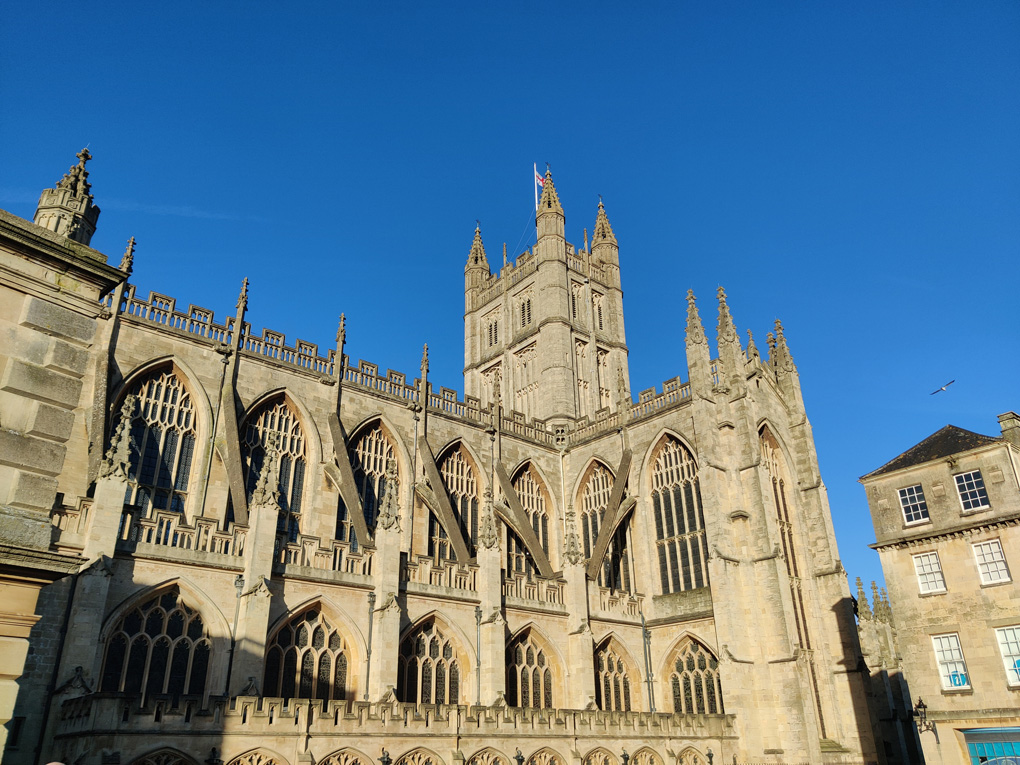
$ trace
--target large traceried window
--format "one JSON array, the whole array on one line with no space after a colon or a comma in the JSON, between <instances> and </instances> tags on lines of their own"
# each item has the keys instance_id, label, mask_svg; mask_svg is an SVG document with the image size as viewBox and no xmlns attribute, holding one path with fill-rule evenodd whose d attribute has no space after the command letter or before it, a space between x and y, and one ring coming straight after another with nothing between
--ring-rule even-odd
<instances>
[{"instance_id":1,"label":"large traceried window","mask_svg":"<svg viewBox=\"0 0 1020 765\"><path fill-rule=\"evenodd\" d=\"M350 652L345 638L324 616L319 608L313 608L292 619L275 633L269 644L265 665L264 690L266 696L328 700L345 699L347 695Z\"/></svg>"},{"instance_id":2,"label":"large traceried window","mask_svg":"<svg viewBox=\"0 0 1020 765\"><path fill-rule=\"evenodd\" d=\"M364 512L365 521L368 528L373 529L379 510L379 505L386 489L386 481L385 476L388 463L395 457L393 444L384 431L381 423L376 423L357 438L350 452L355 481ZM358 543L348 510L341 495L338 500L336 538L350 543L353 549L357 549Z\"/></svg>"},{"instance_id":3,"label":"large traceried window","mask_svg":"<svg viewBox=\"0 0 1020 765\"><path fill-rule=\"evenodd\" d=\"M600 463L595 463L590 470L581 492L580 503L581 507L580 520L585 557L589 559L594 551L610 498L614 479L610 471ZM598 582L601 587L632 593L633 574L629 540L629 520L618 526L609 545L601 567Z\"/></svg>"},{"instance_id":4,"label":"large traceried window","mask_svg":"<svg viewBox=\"0 0 1020 765\"><path fill-rule=\"evenodd\" d=\"M670 682L675 713L694 714L724 714L718 659L705 646L695 640L688 640L678 652L670 677Z\"/></svg>"},{"instance_id":5,"label":"large traceried window","mask_svg":"<svg viewBox=\"0 0 1020 765\"><path fill-rule=\"evenodd\" d=\"M529 464L520 470L513 481L513 488L519 499L533 529L548 557L549 551L549 521L547 495L544 487L533 467ZM505 565L507 574L526 574L530 579L535 573L535 563L520 537L506 526L506 561Z\"/></svg>"},{"instance_id":6,"label":"large traceried window","mask_svg":"<svg viewBox=\"0 0 1020 765\"><path fill-rule=\"evenodd\" d=\"M401 643L398 658L398 681L397 696L400 701L421 704L458 704L461 676L461 665L454 645L445 632L433 619L414 628Z\"/></svg>"},{"instance_id":7,"label":"large traceried window","mask_svg":"<svg viewBox=\"0 0 1020 765\"><path fill-rule=\"evenodd\" d=\"M552 674L546 651L534 638L530 630L513 639L508 647L506 656L507 676L506 695L510 706L533 708L553 708Z\"/></svg>"},{"instance_id":8,"label":"large traceried window","mask_svg":"<svg viewBox=\"0 0 1020 765\"><path fill-rule=\"evenodd\" d=\"M652 472L652 503L656 532L660 582L664 594L708 586L707 549L705 526L697 466L690 452L675 438L667 437L658 451Z\"/></svg>"},{"instance_id":9,"label":"large traceried window","mask_svg":"<svg viewBox=\"0 0 1020 765\"><path fill-rule=\"evenodd\" d=\"M129 484L124 503L140 506L148 513L152 509L183 512L186 502L191 468L194 457L196 438L196 419L191 397L181 380L171 368L164 368L146 375L132 384L128 392L138 398L131 416L131 434L133 441L129 472Z\"/></svg>"},{"instance_id":10,"label":"large traceried window","mask_svg":"<svg viewBox=\"0 0 1020 765\"><path fill-rule=\"evenodd\" d=\"M479 525L479 512L478 485L473 465L463 446L458 446L447 454L439 466L439 470L448 494L453 510L465 539L472 551L476 545ZM437 554L447 536L438 520L430 516L429 554L441 558L449 558L449 551L441 555Z\"/></svg>"},{"instance_id":11,"label":"large traceried window","mask_svg":"<svg viewBox=\"0 0 1020 765\"><path fill-rule=\"evenodd\" d=\"M631 711L631 682L622 656L615 645L610 641L598 648L595 654L595 690L597 706L604 711Z\"/></svg>"},{"instance_id":12,"label":"large traceried window","mask_svg":"<svg viewBox=\"0 0 1020 765\"><path fill-rule=\"evenodd\" d=\"M267 403L248 417L241 445L244 464L246 493L250 503L269 448L274 448L279 456L279 500L278 533L286 536L289 541L296 541L300 526L304 477L306 468L305 451L305 439L297 416L282 398Z\"/></svg>"},{"instance_id":13,"label":"large traceried window","mask_svg":"<svg viewBox=\"0 0 1020 765\"><path fill-rule=\"evenodd\" d=\"M200 614L183 602L177 589L173 588L153 597L125 614L118 622L107 644L100 688L104 692L153 695L158 694L204 694L210 657L211 642Z\"/></svg>"}]
</instances>

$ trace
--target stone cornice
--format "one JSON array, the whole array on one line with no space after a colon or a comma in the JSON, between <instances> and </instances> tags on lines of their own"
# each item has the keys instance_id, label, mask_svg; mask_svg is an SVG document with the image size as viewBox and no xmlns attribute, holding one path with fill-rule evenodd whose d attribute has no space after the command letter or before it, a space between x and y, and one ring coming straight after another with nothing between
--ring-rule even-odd
<instances>
[{"instance_id":1,"label":"stone cornice","mask_svg":"<svg viewBox=\"0 0 1020 765\"><path fill-rule=\"evenodd\" d=\"M931 532L916 534L904 539L899 539L881 543L876 542L869 545L871 549L878 551L889 549L908 549L912 547L928 545L936 541L947 541L951 539L963 539L987 531L1020 526L1020 514L994 519L988 519L980 523L961 525L936 532Z\"/></svg>"}]
</instances>

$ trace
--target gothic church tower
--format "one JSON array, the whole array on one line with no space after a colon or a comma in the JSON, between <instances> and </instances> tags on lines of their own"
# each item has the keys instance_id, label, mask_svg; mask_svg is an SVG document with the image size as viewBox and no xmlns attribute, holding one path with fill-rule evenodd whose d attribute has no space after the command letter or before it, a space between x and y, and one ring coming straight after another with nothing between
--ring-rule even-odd
<instances>
[{"instance_id":1,"label":"gothic church tower","mask_svg":"<svg viewBox=\"0 0 1020 765\"><path fill-rule=\"evenodd\" d=\"M594 418L599 410L615 411L622 401L630 401L618 245L603 205L599 203L591 245L579 249L565 240L565 216L551 174L547 170L536 216L537 241L533 251L525 251L513 265L504 260L501 270L491 274L480 232L477 228L465 269L465 393L478 398L484 408L498 402L504 411L517 411L527 418L548 421Z\"/></svg>"},{"instance_id":2,"label":"gothic church tower","mask_svg":"<svg viewBox=\"0 0 1020 765\"><path fill-rule=\"evenodd\" d=\"M76 155L79 161L77 165L70 168L52 189L45 189L41 194L33 222L38 225L86 245L89 245L100 214L100 208L94 204L86 164L92 157L87 147Z\"/></svg>"}]
</instances>

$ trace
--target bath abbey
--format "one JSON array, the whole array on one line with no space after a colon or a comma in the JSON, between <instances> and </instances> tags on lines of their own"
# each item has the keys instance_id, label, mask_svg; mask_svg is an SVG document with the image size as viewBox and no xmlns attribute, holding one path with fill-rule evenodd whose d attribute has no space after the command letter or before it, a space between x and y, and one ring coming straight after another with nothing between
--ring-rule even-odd
<instances>
[{"instance_id":1,"label":"bath abbey","mask_svg":"<svg viewBox=\"0 0 1020 765\"><path fill-rule=\"evenodd\" d=\"M239 272L237 305L212 311L134 284L134 242L113 258L88 247L100 217L84 150L68 173L41 196L33 223L0 210L0 709L6 728L3 765L541 765L676 765L885 762L876 741L852 598L839 556L795 362L780 322L758 340L738 330L722 288L709 302L686 292L686 368L656 389L630 390L622 288L623 256L602 202L582 246L566 241L564 208L547 171L536 213L537 242L512 262L493 263L478 228L465 244L464 392L432 385L426 346L419 369L399 372L345 356L345 319L328 349L258 326L258 306ZM716 348L705 336L714 321Z\"/></svg>"}]
</instances>

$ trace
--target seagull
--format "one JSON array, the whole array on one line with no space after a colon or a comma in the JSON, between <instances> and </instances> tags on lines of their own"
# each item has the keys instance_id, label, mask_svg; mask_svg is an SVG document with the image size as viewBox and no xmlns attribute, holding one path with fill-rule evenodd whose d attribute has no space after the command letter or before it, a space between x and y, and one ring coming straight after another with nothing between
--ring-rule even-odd
<instances>
[{"instance_id":1,"label":"seagull","mask_svg":"<svg viewBox=\"0 0 1020 765\"><path fill-rule=\"evenodd\" d=\"M955 382L955 380L951 380L944 385L939 388L931 393L930 395L934 395L940 392L946 391L947 388Z\"/></svg>"}]
</instances>

